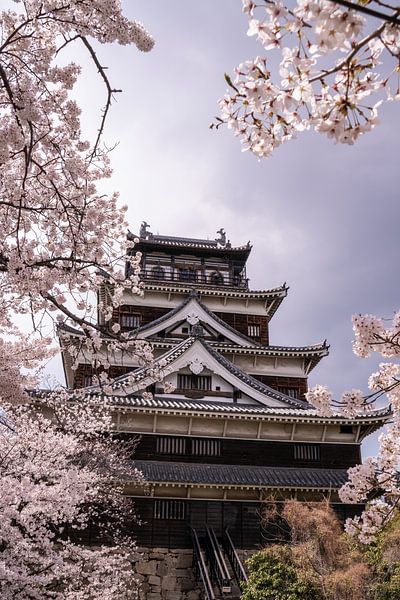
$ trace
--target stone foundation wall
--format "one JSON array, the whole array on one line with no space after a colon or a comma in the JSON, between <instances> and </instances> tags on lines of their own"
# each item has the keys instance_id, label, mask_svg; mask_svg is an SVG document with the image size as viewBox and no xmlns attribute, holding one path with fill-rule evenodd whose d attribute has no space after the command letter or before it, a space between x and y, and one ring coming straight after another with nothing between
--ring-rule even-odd
<instances>
[{"instance_id":1,"label":"stone foundation wall","mask_svg":"<svg viewBox=\"0 0 400 600\"><path fill-rule=\"evenodd\" d=\"M191 550L183 549L170 550L165 548L139 548L134 561L134 568L141 586L139 600L204 600L204 594L200 583L196 581L193 565L193 554ZM239 550L238 554L243 562L255 551Z\"/></svg>"}]
</instances>

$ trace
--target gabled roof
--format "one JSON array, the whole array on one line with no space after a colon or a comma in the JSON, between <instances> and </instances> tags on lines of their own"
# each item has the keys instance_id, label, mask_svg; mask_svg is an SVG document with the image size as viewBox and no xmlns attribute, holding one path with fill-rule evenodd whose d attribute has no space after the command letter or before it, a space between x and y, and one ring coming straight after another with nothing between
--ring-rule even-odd
<instances>
[{"instance_id":1,"label":"gabled roof","mask_svg":"<svg viewBox=\"0 0 400 600\"><path fill-rule=\"evenodd\" d=\"M326 341L316 344L308 346L279 346L275 345L261 346L262 345L247 346L232 344L228 342L223 342L212 340L207 340L208 344L219 352L224 354L247 355L260 357L264 356L271 357L290 357L307 359L309 367L306 371L308 373L316 366L323 357L329 355L329 346ZM169 349L181 342L180 338L169 337L167 338L162 337L154 338L152 336L151 343L154 348L163 349Z\"/></svg>"},{"instance_id":2,"label":"gabled roof","mask_svg":"<svg viewBox=\"0 0 400 600\"><path fill-rule=\"evenodd\" d=\"M132 336L141 338L155 335L165 328L185 320L192 312L198 317L200 322L204 322L236 344L255 347L260 347L260 344L243 334L239 332L216 315L200 300L197 292L193 289L186 299L182 301L179 305L167 313L147 324L132 331Z\"/></svg>"},{"instance_id":3,"label":"gabled roof","mask_svg":"<svg viewBox=\"0 0 400 600\"><path fill-rule=\"evenodd\" d=\"M196 357L205 367L214 372L257 402L271 406L290 406L300 408L310 406L306 402L294 398L275 390L252 377L218 353L203 339L199 337L190 337L179 344L155 360L155 369L160 368L166 375L178 371L191 363ZM149 369L144 367L118 378L111 384L116 393L120 391L130 393L141 390L158 380L154 373L154 368Z\"/></svg>"}]
</instances>

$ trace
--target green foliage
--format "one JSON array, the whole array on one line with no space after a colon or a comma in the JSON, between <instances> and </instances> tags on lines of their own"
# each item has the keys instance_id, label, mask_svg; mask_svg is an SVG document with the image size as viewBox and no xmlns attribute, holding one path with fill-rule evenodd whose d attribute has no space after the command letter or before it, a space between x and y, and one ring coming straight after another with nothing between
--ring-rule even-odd
<instances>
[{"instance_id":1,"label":"green foliage","mask_svg":"<svg viewBox=\"0 0 400 600\"><path fill-rule=\"evenodd\" d=\"M386 580L382 581L376 585L375 589L374 600L399 600L400 596L400 563L391 569L387 571L386 576Z\"/></svg>"},{"instance_id":2,"label":"green foliage","mask_svg":"<svg viewBox=\"0 0 400 600\"><path fill-rule=\"evenodd\" d=\"M243 594L240 600L320 600L320 596L313 582L302 577L299 571L294 566L291 548L286 546L273 546L257 553L252 558L248 560L247 564L250 573L248 582L244 585Z\"/></svg>"}]
</instances>

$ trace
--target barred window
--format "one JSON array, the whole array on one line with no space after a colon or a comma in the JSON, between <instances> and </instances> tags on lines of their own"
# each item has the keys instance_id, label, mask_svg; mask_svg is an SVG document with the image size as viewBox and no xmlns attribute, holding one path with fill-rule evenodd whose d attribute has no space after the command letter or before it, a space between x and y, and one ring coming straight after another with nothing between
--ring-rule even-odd
<instances>
[{"instance_id":1,"label":"barred window","mask_svg":"<svg viewBox=\"0 0 400 600\"><path fill-rule=\"evenodd\" d=\"M83 378L83 387L88 387L92 386L92 374L85 374Z\"/></svg>"},{"instance_id":2,"label":"barred window","mask_svg":"<svg viewBox=\"0 0 400 600\"><path fill-rule=\"evenodd\" d=\"M192 455L203 456L221 456L221 440L209 439L192 439L191 452Z\"/></svg>"},{"instance_id":3,"label":"barred window","mask_svg":"<svg viewBox=\"0 0 400 600\"><path fill-rule=\"evenodd\" d=\"M198 438L193 438L162 436L157 438L156 443L156 450L157 454L171 454L197 456L221 456L221 440L216 439Z\"/></svg>"},{"instance_id":4,"label":"barred window","mask_svg":"<svg viewBox=\"0 0 400 600\"><path fill-rule=\"evenodd\" d=\"M156 452L160 454L187 454L187 438L173 437L166 437L158 437L156 445Z\"/></svg>"},{"instance_id":5,"label":"barred window","mask_svg":"<svg viewBox=\"0 0 400 600\"><path fill-rule=\"evenodd\" d=\"M140 314L122 313L120 315L120 324L122 328L127 328L132 329L136 328L140 326Z\"/></svg>"},{"instance_id":6,"label":"barred window","mask_svg":"<svg viewBox=\"0 0 400 600\"><path fill-rule=\"evenodd\" d=\"M197 273L194 269L184 268L180 268L178 272L179 276L179 281L188 282L196 282L197 280Z\"/></svg>"},{"instance_id":7,"label":"barred window","mask_svg":"<svg viewBox=\"0 0 400 600\"><path fill-rule=\"evenodd\" d=\"M283 387L279 386L278 389L278 391L290 397L298 399L299 397L299 389L297 388Z\"/></svg>"},{"instance_id":8,"label":"barred window","mask_svg":"<svg viewBox=\"0 0 400 600\"><path fill-rule=\"evenodd\" d=\"M178 374L178 389L189 389L206 391L212 389L212 377L207 375L205 376L199 376L190 374Z\"/></svg>"},{"instance_id":9,"label":"barred window","mask_svg":"<svg viewBox=\"0 0 400 600\"><path fill-rule=\"evenodd\" d=\"M186 516L186 505L184 501L174 500L156 500L154 503L154 519L175 520L184 520Z\"/></svg>"},{"instance_id":10,"label":"barred window","mask_svg":"<svg viewBox=\"0 0 400 600\"><path fill-rule=\"evenodd\" d=\"M251 323L249 324L248 325L248 336L251 337L255 338L260 337L260 326L259 324Z\"/></svg>"},{"instance_id":11,"label":"barred window","mask_svg":"<svg viewBox=\"0 0 400 600\"><path fill-rule=\"evenodd\" d=\"M320 461L321 457L320 446L312 444L295 444L294 449L294 459L301 461Z\"/></svg>"}]
</instances>

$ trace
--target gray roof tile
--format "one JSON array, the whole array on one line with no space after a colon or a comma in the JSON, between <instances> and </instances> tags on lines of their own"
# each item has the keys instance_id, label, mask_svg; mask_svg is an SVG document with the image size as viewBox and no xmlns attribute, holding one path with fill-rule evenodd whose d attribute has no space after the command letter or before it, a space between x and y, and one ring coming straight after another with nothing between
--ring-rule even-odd
<instances>
[{"instance_id":1,"label":"gray roof tile","mask_svg":"<svg viewBox=\"0 0 400 600\"><path fill-rule=\"evenodd\" d=\"M155 461L146 461L136 460L135 465L143 474L146 480L150 482L157 482L191 484L229 485L257 487L281 487L338 489L347 481L347 469L290 468L262 466L203 464Z\"/></svg>"}]
</instances>

